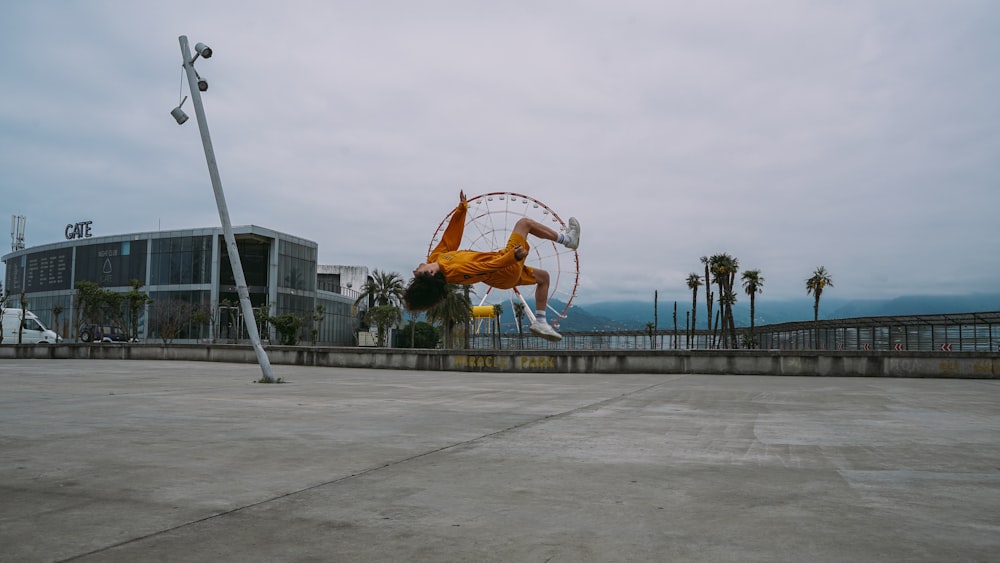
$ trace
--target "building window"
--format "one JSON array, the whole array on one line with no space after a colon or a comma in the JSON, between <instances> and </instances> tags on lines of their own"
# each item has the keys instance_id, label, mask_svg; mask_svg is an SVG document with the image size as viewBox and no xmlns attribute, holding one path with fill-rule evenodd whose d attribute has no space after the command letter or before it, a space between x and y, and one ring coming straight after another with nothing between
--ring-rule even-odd
<instances>
[{"instance_id":1,"label":"building window","mask_svg":"<svg viewBox=\"0 0 1000 563\"><path fill-rule=\"evenodd\" d=\"M341 278L340 274L318 274L318 285L317 289L319 290L336 293L341 293Z\"/></svg>"},{"instance_id":2,"label":"building window","mask_svg":"<svg viewBox=\"0 0 1000 563\"><path fill-rule=\"evenodd\" d=\"M211 238L206 236L181 237L154 239L152 243L151 271L150 280L151 285L211 284L211 259L212 253Z\"/></svg>"},{"instance_id":3,"label":"building window","mask_svg":"<svg viewBox=\"0 0 1000 563\"><path fill-rule=\"evenodd\" d=\"M311 292L316 290L317 250L314 248L283 240L279 242L279 255L278 288Z\"/></svg>"}]
</instances>

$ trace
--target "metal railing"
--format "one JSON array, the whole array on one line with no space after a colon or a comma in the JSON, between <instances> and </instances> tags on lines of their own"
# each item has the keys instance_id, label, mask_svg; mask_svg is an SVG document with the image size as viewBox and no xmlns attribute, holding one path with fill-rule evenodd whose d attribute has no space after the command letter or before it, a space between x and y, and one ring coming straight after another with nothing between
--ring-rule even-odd
<instances>
[{"instance_id":1,"label":"metal railing","mask_svg":"<svg viewBox=\"0 0 1000 563\"><path fill-rule=\"evenodd\" d=\"M766 326L756 332L760 347L770 349L812 349L835 350L890 351L997 351L1000 344L1000 312L869 317L778 324Z\"/></svg>"},{"instance_id":2,"label":"metal railing","mask_svg":"<svg viewBox=\"0 0 1000 563\"><path fill-rule=\"evenodd\" d=\"M737 327L737 339L742 349L895 351L961 351L1000 352L1000 312L872 317L782 323L755 327L751 335L749 327ZM526 329L523 334L483 335L469 337L470 349L496 349L527 350L690 350L719 349L720 336L710 331L661 330L653 331L641 330L586 332L564 332L561 342L549 342L530 334Z\"/></svg>"}]
</instances>

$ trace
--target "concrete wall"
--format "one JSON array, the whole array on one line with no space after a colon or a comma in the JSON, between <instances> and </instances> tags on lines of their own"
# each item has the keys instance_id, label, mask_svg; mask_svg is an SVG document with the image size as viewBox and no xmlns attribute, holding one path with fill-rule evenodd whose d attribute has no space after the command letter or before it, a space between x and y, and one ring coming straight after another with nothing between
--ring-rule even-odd
<instances>
[{"instance_id":1,"label":"concrete wall","mask_svg":"<svg viewBox=\"0 0 1000 563\"><path fill-rule=\"evenodd\" d=\"M873 352L851 351L700 351L503 351L417 350L344 347L270 346L267 351L271 364L278 365L482 372L631 373L821 376L965 378L1000 379L1000 354L981 352ZM251 346L235 345L70 344L53 345L0 345L0 370L4 358L161 360L208 361L257 364L256 357Z\"/></svg>"}]
</instances>

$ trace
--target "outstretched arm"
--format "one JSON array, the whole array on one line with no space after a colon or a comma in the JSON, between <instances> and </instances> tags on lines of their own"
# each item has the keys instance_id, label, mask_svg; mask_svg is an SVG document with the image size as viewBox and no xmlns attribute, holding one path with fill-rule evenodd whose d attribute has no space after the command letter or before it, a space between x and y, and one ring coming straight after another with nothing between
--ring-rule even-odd
<instances>
[{"instance_id":1,"label":"outstretched arm","mask_svg":"<svg viewBox=\"0 0 1000 563\"><path fill-rule=\"evenodd\" d=\"M464 227L468 205L464 191L460 191L460 200L458 205L453 212L450 220L442 236L442 240L438 244L432 251L428 258L428 262L435 262L438 254L445 252L454 251L459 249L464 232Z\"/></svg>"}]
</instances>

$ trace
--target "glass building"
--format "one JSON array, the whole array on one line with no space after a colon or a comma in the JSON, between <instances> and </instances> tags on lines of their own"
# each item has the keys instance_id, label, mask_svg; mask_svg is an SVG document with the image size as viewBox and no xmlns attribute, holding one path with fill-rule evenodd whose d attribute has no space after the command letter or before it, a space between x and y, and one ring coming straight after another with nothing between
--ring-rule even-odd
<instances>
[{"instance_id":1,"label":"glass building","mask_svg":"<svg viewBox=\"0 0 1000 563\"><path fill-rule=\"evenodd\" d=\"M129 294L138 281L140 293L148 295L151 301L143 306L136 319L116 319L127 328L135 326L138 339L184 343L211 342L242 342L248 339L222 227L82 238L17 250L2 257L6 269L4 291L8 294L7 307L21 307L22 295L27 307L68 342L76 339L83 324L116 320L87 318L95 313L83 311L77 302L77 284L83 280L115 293ZM367 277L367 267L317 266L318 245L312 241L252 225L233 228L252 305L258 316L276 317L290 314L300 318L299 344L354 345L360 315L355 306L356 295ZM278 343L273 325L257 320L263 338Z\"/></svg>"}]
</instances>

